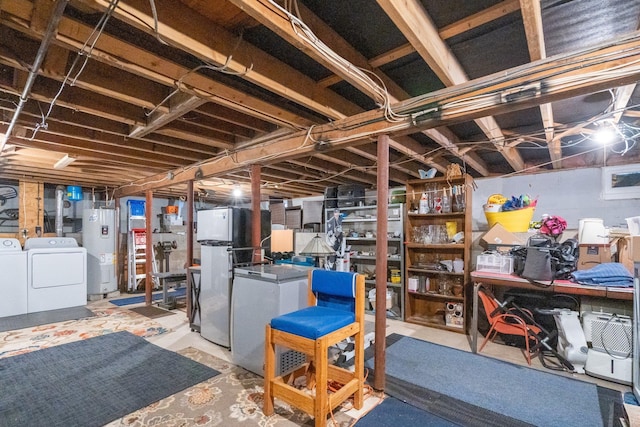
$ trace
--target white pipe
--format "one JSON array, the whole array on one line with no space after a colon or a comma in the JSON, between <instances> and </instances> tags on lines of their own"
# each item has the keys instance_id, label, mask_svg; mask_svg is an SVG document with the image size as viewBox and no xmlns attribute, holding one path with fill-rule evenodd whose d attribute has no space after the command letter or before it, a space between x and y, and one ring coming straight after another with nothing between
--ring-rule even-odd
<instances>
[{"instance_id":1,"label":"white pipe","mask_svg":"<svg viewBox=\"0 0 640 427\"><path fill-rule=\"evenodd\" d=\"M64 197L65 187L62 185L58 185L56 188L56 212L55 221L56 237L63 237L63 217Z\"/></svg>"}]
</instances>

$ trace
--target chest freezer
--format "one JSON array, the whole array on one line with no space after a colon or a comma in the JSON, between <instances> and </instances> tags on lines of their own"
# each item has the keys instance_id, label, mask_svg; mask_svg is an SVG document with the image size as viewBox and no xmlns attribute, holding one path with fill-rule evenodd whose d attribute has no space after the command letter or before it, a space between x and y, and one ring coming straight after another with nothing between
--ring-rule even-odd
<instances>
[{"instance_id":1,"label":"chest freezer","mask_svg":"<svg viewBox=\"0 0 640 427\"><path fill-rule=\"evenodd\" d=\"M265 326L272 318L307 307L307 288L309 267L290 265L260 265L235 268L233 286L231 316L231 350L234 363L259 375L264 376L264 360ZM276 354L276 369L279 374L297 366L305 361L303 354L289 350L278 348Z\"/></svg>"}]
</instances>

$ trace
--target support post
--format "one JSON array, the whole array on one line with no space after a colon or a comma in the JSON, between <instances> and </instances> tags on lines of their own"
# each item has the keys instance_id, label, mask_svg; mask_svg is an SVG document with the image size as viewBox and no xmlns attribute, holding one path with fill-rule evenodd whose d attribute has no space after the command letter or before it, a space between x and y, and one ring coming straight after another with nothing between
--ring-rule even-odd
<instances>
[{"instance_id":1,"label":"support post","mask_svg":"<svg viewBox=\"0 0 640 427\"><path fill-rule=\"evenodd\" d=\"M386 303L387 281L387 256L388 252L387 239L388 224L385 220L388 216L388 193L389 171L389 135L380 135L377 141L377 218L376 265L376 294L375 317L375 359L374 363L375 375L373 388L382 392L385 386L386 332Z\"/></svg>"},{"instance_id":2,"label":"support post","mask_svg":"<svg viewBox=\"0 0 640 427\"><path fill-rule=\"evenodd\" d=\"M261 197L260 193L261 171L261 166L257 164L253 164L251 167L251 196L252 204L251 202L252 210L252 246L259 249L261 245L261 216L260 203ZM253 250L253 262L262 262L261 252L260 249Z\"/></svg>"},{"instance_id":3,"label":"support post","mask_svg":"<svg viewBox=\"0 0 640 427\"><path fill-rule=\"evenodd\" d=\"M145 222L146 226L145 233L145 271L146 275L145 284L145 306L151 306L152 302L152 290L154 281L152 276L153 268L153 256L152 252L153 250L152 227L152 207L153 191L148 189L145 193L146 198L145 203Z\"/></svg>"},{"instance_id":4,"label":"support post","mask_svg":"<svg viewBox=\"0 0 640 427\"><path fill-rule=\"evenodd\" d=\"M193 264L194 227L194 214L193 210L194 206L194 187L193 180L189 180L187 183L186 206L186 263L185 268L190 268ZM190 318L192 311L193 300L191 300L192 294L190 286L186 294L186 309L187 317ZM190 279L188 278L188 283L190 283Z\"/></svg>"}]
</instances>

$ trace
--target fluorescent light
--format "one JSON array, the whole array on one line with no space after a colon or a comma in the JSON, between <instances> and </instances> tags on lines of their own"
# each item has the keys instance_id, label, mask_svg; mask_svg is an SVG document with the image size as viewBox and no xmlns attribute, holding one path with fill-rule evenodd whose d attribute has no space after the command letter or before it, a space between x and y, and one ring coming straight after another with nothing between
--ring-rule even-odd
<instances>
[{"instance_id":1,"label":"fluorescent light","mask_svg":"<svg viewBox=\"0 0 640 427\"><path fill-rule=\"evenodd\" d=\"M71 156L67 154L66 155L55 163L53 167L55 169L62 169L64 168L76 160L75 156Z\"/></svg>"}]
</instances>

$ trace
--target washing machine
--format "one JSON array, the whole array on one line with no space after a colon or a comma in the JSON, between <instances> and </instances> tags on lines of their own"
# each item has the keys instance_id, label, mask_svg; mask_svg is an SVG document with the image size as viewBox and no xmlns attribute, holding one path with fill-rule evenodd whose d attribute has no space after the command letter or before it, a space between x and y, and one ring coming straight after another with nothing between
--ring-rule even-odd
<instances>
[{"instance_id":1,"label":"washing machine","mask_svg":"<svg viewBox=\"0 0 640 427\"><path fill-rule=\"evenodd\" d=\"M79 247L76 240L70 237L42 237L28 239L25 243L25 251L27 255L27 300L29 313L87 305L87 252L85 248Z\"/></svg>"},{"instance_id":2,"label":"washing machine","mask_svg":"<svg viewBox=\"0 0 640 427\"><path fill-rule=\"evenodd\" d=\"M20 242L14 238L0 238L0 270L2 277L0 280L0 290L2 293L0 300L0 317L4 317L23 314L27 313L27 261L26 252L23 251Z\"/></svg>"}]
</instances>

